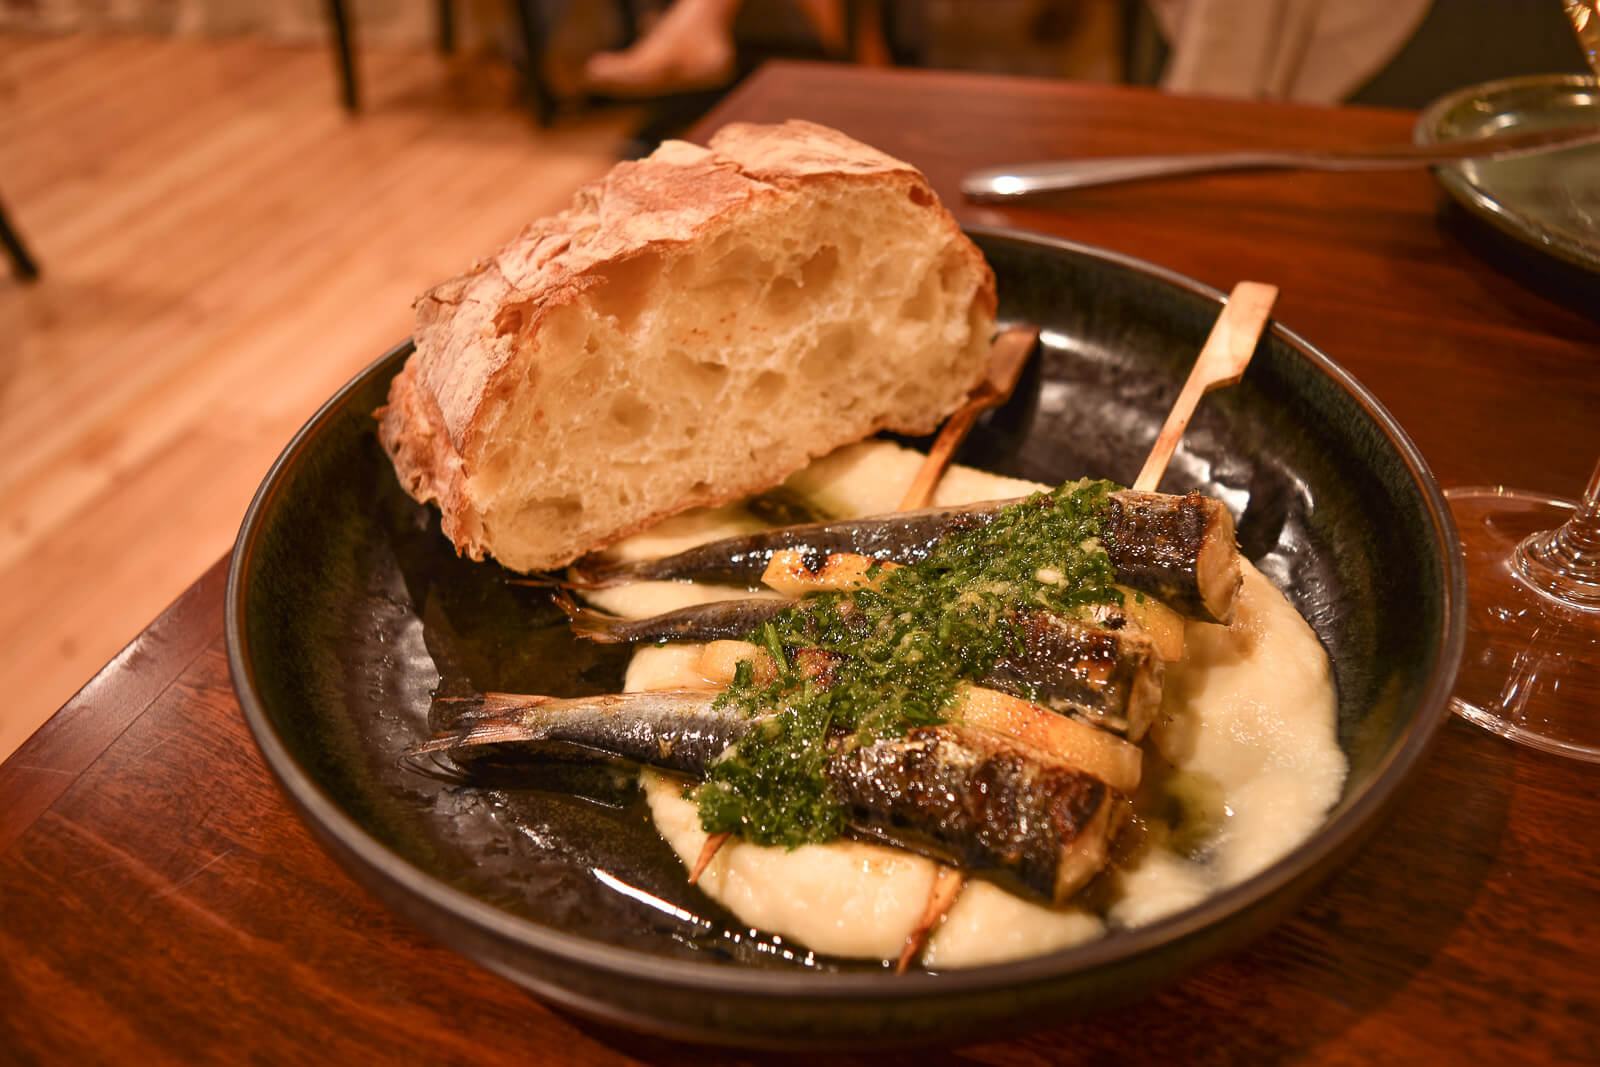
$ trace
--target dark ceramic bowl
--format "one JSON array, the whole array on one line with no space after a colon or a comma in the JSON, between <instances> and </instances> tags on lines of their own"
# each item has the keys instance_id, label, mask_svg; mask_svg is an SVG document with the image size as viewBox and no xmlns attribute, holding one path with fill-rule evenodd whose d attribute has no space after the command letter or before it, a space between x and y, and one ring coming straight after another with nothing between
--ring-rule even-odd
<instances>
[{"instance_id":1,"label":"dark ceramic bowl","mask_svg":"<svg viewBox=\"0 0 1600 1067\"><path fill-rule=\"evenodd\" d=\"M1016 964L895 977L877 965L820 958L748 930L695 889L648 823L630 777L590 768L565 770L548 793L515 787L456 789L399 769L396 754L426 734L433 695L498 690L575 694L619 689L625 653L575 642L542 592L505 583L506 571L456 559L433 514L405 497L377 443L372 416L411 345L398 346L342 389L290 443L251 505L231 562L226 623L234 685L264 757L297 810L352 875L431 935L551 1002L596 1018L678 1037L777 1046L961 1037L1089 1012L1143 993L1268 927L1350 854L1413 769L1443 717L1463 638L1463 581L1451 519L1431 474L1398 425L1346 372L1287 330L1274 325L1241 385L1206 398L1164 485L1205 488L1235 510L1242 550L1285 590L1331 652L1339 694L1339 737L1351 765L1343 797L1315 836L1260 874L1171 919ZM1040 323L1045 350L1013 399L973 435L962 460L1050 483L1085 474L1131 480L1219 309L1220 294L1161 269L1100 250L1014 233L975 232L999 277L1003 318Z\"/></svg>"}]
</instances>

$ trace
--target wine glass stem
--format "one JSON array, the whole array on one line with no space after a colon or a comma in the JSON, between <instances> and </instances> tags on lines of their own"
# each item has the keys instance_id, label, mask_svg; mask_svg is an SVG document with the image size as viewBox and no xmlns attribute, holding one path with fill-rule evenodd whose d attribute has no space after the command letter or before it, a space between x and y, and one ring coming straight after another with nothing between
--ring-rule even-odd
<instances>
[{"instance_id":1,"label":"wine glass stem","mask_svg":"<svg viewBox=\"0 0 1600 1067\"><path fill-rule=\"evenodd\" d=\"M1580 504L1571 519L1556 529L1533 534L1517 546L1514 566L1518 575L1535 588L1568 606L1584 610L1600 610L1600 464L1596 465Z\"/></svg>"}]
</instances>

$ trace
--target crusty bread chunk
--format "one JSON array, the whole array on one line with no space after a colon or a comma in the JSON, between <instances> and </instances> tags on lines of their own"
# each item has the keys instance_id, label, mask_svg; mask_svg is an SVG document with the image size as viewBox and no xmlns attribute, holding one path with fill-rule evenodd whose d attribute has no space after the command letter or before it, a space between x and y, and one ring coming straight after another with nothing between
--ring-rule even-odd
<instances>
[{"instance_id":1,"label":"crusty bread chunk","mask_svg":"<svg viewBox=\"0 0 1600 1067\"><path fill-rule=\"evenodd\" d=\"M496 254L418 299L414 353L391 385L388 404L379 411L380 437L406 490L419 501L438 501L444 530L462 554L524 571L555 568L690 506L726 502L777 483L816 456L883 429L926 434L957 406L983 376L996 308L992 272L917 170L830 129L793 120L778 126L729 125L705 147L669 141L643 161L625 162L579 193L567 212L532 224Z\"/></svg>"}]
</instances>

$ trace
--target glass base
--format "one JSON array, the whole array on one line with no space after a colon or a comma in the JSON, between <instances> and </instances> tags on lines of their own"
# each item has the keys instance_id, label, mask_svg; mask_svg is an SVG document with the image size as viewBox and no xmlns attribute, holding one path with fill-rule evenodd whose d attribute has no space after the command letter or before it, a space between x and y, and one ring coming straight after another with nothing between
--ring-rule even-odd
<instances>
[{"instance_id":1,"label":"glass base","mask_svg":"<svg viewBox=\"0 0 1600 1067\"><path fill-rule=\"evenodd\" d=\"M1463 542L1468 588L1468 628L1465 653L1451 708L1467 719L1513 741L1574 758L1600 763L1600 610L1571 606L1522 575L1529 553L1518 549L1536 535L1547 533L1572 518L1577 506L1572 501L1497 487L1453 489L1445 493Z\"/></svg>"}]
</instances>

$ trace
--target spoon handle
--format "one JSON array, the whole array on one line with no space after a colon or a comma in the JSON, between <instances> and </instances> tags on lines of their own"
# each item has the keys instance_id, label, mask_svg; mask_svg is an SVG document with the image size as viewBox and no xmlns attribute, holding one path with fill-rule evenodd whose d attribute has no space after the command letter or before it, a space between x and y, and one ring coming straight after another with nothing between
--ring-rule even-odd
<instances>
[{"instance_id":1,"label":"spoon handle","mask_svg":"<svg viewBox=\"0 0 1600 1067\"><path fill-rule=\"evenodd\" d=\"M963 193L977 200L1004 200L1042 193L1111 183L1208 172L1273 169L1310 169L1336 171L1369 170L1424 166L1472 158L1504 158L1600 141L1600 124L1585 124L1422 144L1408 144L1340 151L1257 150L1061 160L988 168L970 173L960 182Z\"/></svg>"}]
</instances>

